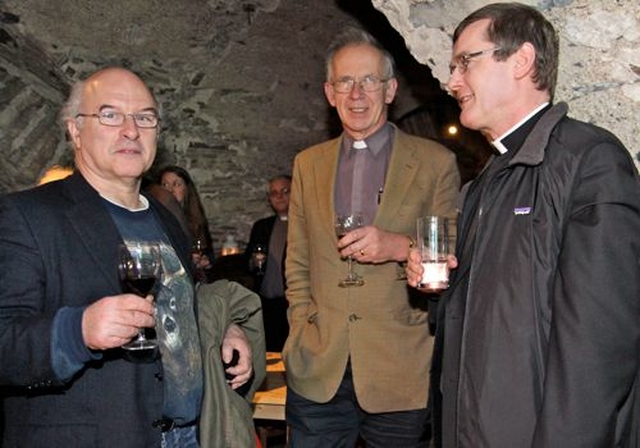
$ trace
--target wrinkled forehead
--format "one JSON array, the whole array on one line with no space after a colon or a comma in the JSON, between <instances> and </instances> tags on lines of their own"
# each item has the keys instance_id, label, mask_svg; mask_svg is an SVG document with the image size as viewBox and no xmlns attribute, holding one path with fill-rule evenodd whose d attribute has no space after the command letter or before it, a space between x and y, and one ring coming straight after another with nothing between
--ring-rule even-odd
<instances>
[{"instance_id":1,"label":"wrinkled forehead","mask_svg":"<svg viewBox=\"0 0 640 448\"><path fill-rule=\"evenodd\" d=\"M337 51L334 57L331 65L334 76L363 74L359 72L367 72L364 74L372 74L376 75L383 69L384 61L384 56L378 49L369 44L363 43L354 43L346 46Z\"/></svg>"},{"instance_id":2,"label":"wrinkled forehead","mask_svg":"<svg viewBox=\"0 0 640 448\"><path fill-rule=\"evenodd\" d=\"M105 70L94 75L87 79L81 106L85 108L99 109L105 107L112 107L127 112L136 112L146 110L157 110L157 105L153 96L148 88L141 79L132 73L124 70Z\"/></svg>"}]
</instances>

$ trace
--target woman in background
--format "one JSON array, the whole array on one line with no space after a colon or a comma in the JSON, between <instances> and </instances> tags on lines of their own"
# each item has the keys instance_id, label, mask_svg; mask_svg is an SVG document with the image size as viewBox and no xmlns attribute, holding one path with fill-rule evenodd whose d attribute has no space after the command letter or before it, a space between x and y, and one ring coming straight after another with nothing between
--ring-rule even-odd
<instances>
[{"instance_id":1,"label":"woman in background","mask_svg":"<svg viewBox=\"0 0 640 448\"><path fill-rule=\"evenodd\" d=\"M173 165L163 168L158 175L158 183L172 194L180 205L186 218L187 225L192 241L192 256L199 273L199 280L207 281L207 272L211 267L214 256L214 252L207 219L198 193L192 178L184 168Z\"/></svg>"}]
</instances>

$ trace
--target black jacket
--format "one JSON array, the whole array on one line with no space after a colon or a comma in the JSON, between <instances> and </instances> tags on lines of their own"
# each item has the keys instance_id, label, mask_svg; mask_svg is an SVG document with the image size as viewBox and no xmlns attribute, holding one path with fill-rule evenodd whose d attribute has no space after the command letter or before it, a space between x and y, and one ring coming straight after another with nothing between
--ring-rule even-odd
<instances>
[{"instance_id":1,"label":"black jacket","mask_svg":"<svg viewBox=\"0 0 640 448\"><path fill-rule=\"evenodd\" d=\"M161 432L151 422L162 417L163 399L162 370L159 362L144 364L125 361L119 349L105 351L101 360L90 362L69 381L63 384L54 373L50 354L53 319L57 310L63 307L84 307L105 296L121 293L117 270L117 247L121 237L99 194L77 173L66 179L27 191L9 195L0 199L0 385L5 387L4 405L5 431L2 443L3 448L44 446L59 447L159 447ZM151 203L184 266L190 266L188 239L173 216L150 197Z\"/></svg>"},{"instance_id":2,"label":"black jacket","mask_svg":"<svg viewBox=\"0 0 640 448\"><path fill-rule=\"evenodd\" d=\"M277 214L269 217L261 219L255 222L251 229L250 238L245 251L245 257L247 269L250 269L250 263L252 252L257 245L261 245L268 250L271 234L277 218L278 218ZM262 282L263 276L259 275L255 275L255 271L250 273L252 273L254 282L252 290L259 293ZM284 266L286 250L286 246L285 244L281 269L284 278ZM266 270L267 266L267 262L266 260L263 269Z\"/></svg>"},{"instance_id":3,"label":"black jacket","mask_svg":"<svg viewBox=\"0 0 640 448\"><path fill-rule=\"evenodd\" d=\"M470 210L477 210L477 233L472 247L462 237L458 244L458 257L472 257L467 268L453 273L449 291L441 299L432 381L437 436L443 447L546 448L636 446L638 418L631 415L634 405L637 413L640 330L640 189L636 167L622 144L607 131L566 117L567 107L563 103L549 109L536 124L513 159L487 181L476 205L465 203L460 219L463 235Z\"/></svg>"}]
</instances>

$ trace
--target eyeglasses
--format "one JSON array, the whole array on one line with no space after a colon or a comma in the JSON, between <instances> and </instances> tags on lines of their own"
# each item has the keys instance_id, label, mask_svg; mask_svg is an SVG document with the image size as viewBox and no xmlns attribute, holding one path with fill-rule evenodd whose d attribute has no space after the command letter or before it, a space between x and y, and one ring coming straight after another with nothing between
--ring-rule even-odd
<instances>
[{"instance_id":1,"label":"eyeglasses","mask_svg":"<svg viewBox=\"0 0 640 448\"><path fill-rule=\"evenodd\" d=\"M136 126L139 128L154 128L158 126L159 118L156 114L147 112L128 114L112 111L102 111L96 114L86 114L78 113L74 118L83 117L87 117L98 118L100 124L107 126L114 127L120 126L124 123L126 116L132 117Z\"/></svg>"},{"instance_id":2,"label":"eyeglasses","mask_svg":"<svg viewBox=\"0 0 640 448\"><path fill-rule=\"evenodd\" d=\"M356 85L365 92L374 92L380 90L382 84L388 81L390 79L380 79L373 75L367 75L359 80L349 77L342 78L330 83L336 93L350 93Z\"/></svg>"},{"instance_id":3,"label":"eyeglasses","mask_svg":"<svg viewBox=\"0 0 640 448\"><path fill-rule=\"evenodd\" d=\"M283 188L279 190L272 190L268 192L268 196L271 197L275 197L288 195L290 193L290 189L288 188Z\"/></svg>"},{"instance_id":4,"label":"eyeglasses","mask_svg":"<svg viewBox=\"0 0 640 448\"><path fill-rule=\"evenodd\" d=\"M455 58L449 66L450 75L452 75L457 67L460 74L464 74L468 69L469 64L473 59L477 58L486 54L491 54L497 51L503 49L498 46L492 48L474 52L470 53L464 53Z\"/></svg>"}]
</instances>

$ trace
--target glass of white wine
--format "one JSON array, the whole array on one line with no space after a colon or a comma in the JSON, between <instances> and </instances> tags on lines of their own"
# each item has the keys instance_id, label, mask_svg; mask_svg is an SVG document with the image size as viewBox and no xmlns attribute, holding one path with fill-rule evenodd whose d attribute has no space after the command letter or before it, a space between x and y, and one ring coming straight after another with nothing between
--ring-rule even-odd
<instances>
[{"instance_id":1,"label":"glass of white wine","mask_svg":"<svg viewBox=\"0 0 640 448\"><path fill-rule=\"evenodd\" d=\"M352 213L354 214L342 215L336 215L335 227L336 233L339 239L341 238L349 232L363 226L363 216L359 213ZM364 285L364 281L363 278L353 271L353 261L352 256L347 256L348 270L347 277L341 280L338 284L341 287L358 287Z\"/></svg>"}]
</instances>

